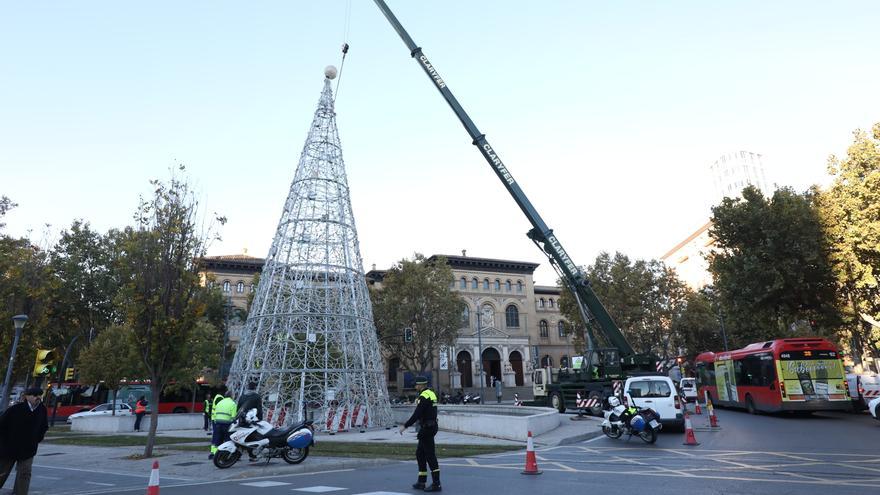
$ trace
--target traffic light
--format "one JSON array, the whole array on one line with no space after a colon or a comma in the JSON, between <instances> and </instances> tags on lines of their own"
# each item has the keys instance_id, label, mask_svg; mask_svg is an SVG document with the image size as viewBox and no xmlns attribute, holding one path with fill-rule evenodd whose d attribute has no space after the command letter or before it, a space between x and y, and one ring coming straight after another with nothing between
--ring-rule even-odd
<instances>
[{"instance_id":1,"label":"traffic light","mask_svg":"<svg viewBox=\"0 0 880 495\"><path fill-rule=\"evenodd\" d=\"M66 381L70 381L74 380L75 372L75 368L66 368L65 373L64 380Z\"/></svg>"},{"instance_id":2,"label":"traffic light","mask_svg":"<svg viewBox=\"0 0 880 495\"><path fill-rule=\"evenodd\" d=\"M414 342L413 341L413 332L412 328L408 327L407 327L405 328L404 329L404 341L408 343Z\"/></svg>"},{"instance_id":3,"label":"traffic light","mask_svg":"<svg viewBox=\"0 0 880 495\"><path fill-rule=\"evenodd\" d=\"M37 349L35 365L33 371L33 376L47 376L53 374L57 371L56 360L56 354L54 350L49 350Z\"/></svg>"}]
</instances>

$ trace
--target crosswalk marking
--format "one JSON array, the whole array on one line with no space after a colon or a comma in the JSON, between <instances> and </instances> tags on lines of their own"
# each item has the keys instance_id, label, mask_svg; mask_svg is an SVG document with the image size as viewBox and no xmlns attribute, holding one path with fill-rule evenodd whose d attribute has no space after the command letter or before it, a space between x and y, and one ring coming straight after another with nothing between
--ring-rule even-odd
<instances>
[{"instance_id":1,"label":"crosswalk marking","mask_svg":"<svg viewBox=\"0 0 880 495\"><path fill-rule=\"evenodd\" d=\"M270 487L279 486L290 485L291 483L284 482L270 481L260 481L256 482L241 483L242 486L263 487Z\"/></svg>"},{"instance_id":2,"label":"crosswalk marking","mask_svg":"<svg viewBox=\"0 0 880 495\"><path fill-rule=\"evenodd\" d=\"M314 493L322 493L334 491L345 490L347 489L339 487L321 486L311 486L313 487L297 488L293 489L294 491L298 491Z\"/></svg>"},{"instance_id":3,"label":"crosswalk marking","mask_svg":"<svg viewBox=\"0 0 880 495\"><path fill-rule=\"evenodd\" d=\"M375 492L368 492L357 494L354 495L412 495L412 493L391 492L383 491L377 491Z\"/></svg>"}]
</instances>

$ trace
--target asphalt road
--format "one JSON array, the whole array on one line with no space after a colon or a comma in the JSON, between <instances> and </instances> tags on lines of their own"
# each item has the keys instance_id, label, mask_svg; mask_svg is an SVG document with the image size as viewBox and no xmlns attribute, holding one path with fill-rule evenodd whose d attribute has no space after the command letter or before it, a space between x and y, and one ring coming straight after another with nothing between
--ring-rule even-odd
<instances>
[{"instance_id":1,"label":"asphalt road","mask_svg":"<svg viewBox=\"0 0 880 495\"><path fill-rule=\"evenodd\" d=\"M525 451L441 461L444 493L484 494L502 491L507 495L543 493L576 493L592 486L595 490L675 495L691 491L702 494L880 494L880 423L867 415L817 414L811 417L753 416L738 411L718 410L721 429L709 430L706 416L693 416L699 446L683 446L684 435L678 432L662 433L655 445L647 445L637 438L613 440L603 436L583 443L538 450L537 457L542 476L521 476L525 460ZM216 482L162 477L162 494L283 494L325 493L345 495L380 495L411 494L416 471L415 462L390 461L384 466ZM106 472L97 461L93 471L71 470L52 465L51 457L37 458L31 494L75 495L143 493L148 475ZM10 493L11 478L2 494Z\"/></svg>"}]
</instances>

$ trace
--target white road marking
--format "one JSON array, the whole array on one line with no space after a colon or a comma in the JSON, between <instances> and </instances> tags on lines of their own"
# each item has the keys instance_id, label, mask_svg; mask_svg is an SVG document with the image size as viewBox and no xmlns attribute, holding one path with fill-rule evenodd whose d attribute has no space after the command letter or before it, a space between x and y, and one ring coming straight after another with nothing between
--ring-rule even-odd
<instances>
[{"instance_id":1,"label":"white road marking","mask_svg":"<svg viewBox=\"0 0 880 495\"><path fill-rule=\"evenodd\" d=\"M311 486L313 487L297 488L293 489L294 491L298 491L314 493L322 493L334 491L346 490L346 488L325 486Z\"/></svg>"},{"instance_id":2,"label":"white road marking","mask_svg":"<svg viewBox=\"0 0 880 495\"><path fill-rule=\"evenodd\" d=\"M258 488L290 485L291 483L286 482L267 481L259 481L255 482L239 483L243 486L260 487Z\"/></svg>"},{"instance_id":3,"label":"white road marking","mask_svg":"<svg viewBox=\"0 0 880 495\"><path fill-rule=\"evenodd\" d=\"M121 472L108 471L104 470L86 469L75 468L45 465L33 464L33 466L45 469L53 469L89 473L97 473L121 476L135 477L143 479L149 479L150 475L148 470L146 474L133 474ZM193 478L181 478L162 475L162 479L169 479L181 481L191 481Z\"/></svg>"},{"instance_id":4,"label":"white road marking","mask_svg":"<svg viewBox=\"0 0 880 495\"><path fill-rule=\"evenodd\" d=\"M89 481L84 482L87 484L91 484L101 486L116 486L114 485L116 484L95 482Z\"/></svg>"}]
</instances>

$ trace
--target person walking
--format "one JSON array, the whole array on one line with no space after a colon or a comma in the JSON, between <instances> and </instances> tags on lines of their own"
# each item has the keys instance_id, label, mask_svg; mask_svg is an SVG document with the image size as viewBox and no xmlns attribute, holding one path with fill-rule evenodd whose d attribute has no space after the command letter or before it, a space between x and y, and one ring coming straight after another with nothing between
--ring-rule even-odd
<instances>
[{"instance_id":1,"label":"person walking","mask_svg":"<svg viewBox=\"0 0 880 495\"><path fill-rule=\"evenodd\" d=\"M426 377L420 376L415 379L415 387L419 394L415 410L405 424L399 427L399 432L402 436L404 431L418 421L420 428L417 435L418 443L416 451L416 456L419 470L417 482L411 486L415 489L421 489L427 492L438 492L442 491L441 487L439 466L436 455L434 438L438 432L437 413L437 395L427 387L428 381ZM426 487L427 467L431 467L432 484Z\"/></svg>"},{"instance_id":2,"label":"person walking","mask_svg":"<svg viewBox=\"0 0 880 495\"><path fill-rule=\"evenodd\" d=\"M213 459L220 445L228 439L228 431L233 421L237 414L237 408L236 403L231 397L225 396L221 400L216 403L213 412L213 425L214 423L209 459Z\"/></svg>"},{"instance_id":3,"label":"person walking","mask_svg":"<svg viewBox=\"0 0 880 495\"><path fill-rule=\"evenodd\" d=\"M135 411L136 418L134 426L134 431L139 432L142 419L145 414L146 415L148 402L143 394L138 400L135 407Z\"/></svg>"},{"instance_id":4,"label":"person walking","mask_svg":"<svg viewBox=\"0 0 880 495\"><path fill-rule=\"evenodd\" d=\"M24 401L11 406L0 415L0 490L3 487L15 464L16 470L16 476L13 492L17 495L27 495L31 478L33 458L36 454L39 444L43 439L48 428L47 414L45 406L41 403L42 389L33 387L26 390L24 394Z\"/></svg>"},{"instance_id":5,"label":"person walking","mask_svg":"<svg viewBox=\"0 0 880 495\"><path fill-rule=\"evenodd\" d=\"M212 394L208 393L204 401L204 405L203 416L204 419L203 430L208 432L211 425L211 418L213 403L212 398Z\"/></svg>"},{"instance_id":6,"label":"person walking","mask_svg":"<svg viewBox=\"0 0 880 495\"><path fill-rule=\"evenodd\" d=\"M503 390L502 392L503 386L503 385L501 381L497 378L495 378L494 381L494 386L497 403L499 404L502 402Z\"/></svg>"}]
</instances>

